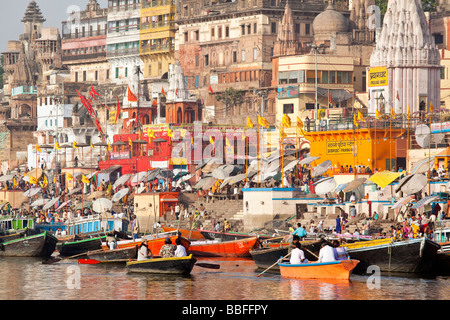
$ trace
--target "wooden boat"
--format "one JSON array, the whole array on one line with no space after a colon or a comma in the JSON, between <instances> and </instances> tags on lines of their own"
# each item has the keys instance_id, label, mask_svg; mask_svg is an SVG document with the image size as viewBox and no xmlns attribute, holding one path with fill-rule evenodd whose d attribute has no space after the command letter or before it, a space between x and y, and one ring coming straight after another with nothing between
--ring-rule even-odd
<instances>
[{"instance_id":1,"label":"wooden boat","mask_svg":"<svg viewBox=\"0 0 450 320\"><path fill-rule=\"evenodd\" d=\"M246 257L250 256L250 249L259 247L259 241L257 237L247 238L239 240L219 242L218 240L212 240L200 241L192 242L188 252L191 253L195 256L204 257Z\"/></svg>"},{"instance_id":2,"label":"wooden boat","mask_svg":"<svg viewBox=\"0 0 450 320\"><path fill-rule=\"evenodd\" d=\"M289 263L279 263L281 277L301 279L325 279L344 280L348 280L354 269L359 262L358 260L350 259L348 260L343 260L331 262L324 262L320 263L316 262L312 262L303 264L296 264L292 265Z\"/></svg>"},{"instance_id":3,"label":"wooden boat","mask_svg":"<svg viewBox=\"0 0 450 320\"><path fill-rule=\"evenodd\" d=\"M276 247L274 244L251 250L250 253L251 256L258 268L266 269L273 265L279 258L287 255L288 253L290 243L284 242L277 245ZM318 256L322 243L327 241L323 239L318 240L313 240L301 241L302 246L306 249L304 250L305 256L308 260L313 261L318 259L311 254L307 251L309 250ZM272 267L271 270L278 272L279 268L277 264L276 266Z\"/></svg>"},{"instance_id":4,"label":"wooden boat","mask_svg":"<svg viewBox=\"0 0 450 320\"><path fill-rule=\"evenodd\" d=\"M148 239L148 247L154 255L158 255L162 246L165 244L165 237L162 238ZM144 238L140 238L135 241L131 240L117 241L117 249L129 248L136 246L140 246ZM191 242L185 238L180 236L181 241L181 245L185 247L186 251L188 251L190 247ZM106 243L102 243L102 248L107 251L110 250ZM177 236L172 236L168 238L170 238L173 244L175 244L175 240L179 237Z\"/></svg>"},{"instance_id":5,"label":"wooden boat","mask_svg":"<svg viewBox=\"0 0 450 320\"><path fill-rule=\"evenodd\" d=\"M202 233L199 230L195 229L197 230L178 229L178 230L183 238L184 236L186 239L193 240L205 240L205 238ZM177 230L177 228L174 228L162 226L162 229L166 232L178 231Z\"/></svg>"},{"instance_id":6,"label":"wooden boat","mask_svg":"<svg viewBox=\"0 0 450 320\"><path fill-rule=\"evenodd\" d=\"M35 235L14 239L0 244L0 256L27 257L49 257L55 250L57 241L56 237L55 237L47 232L43 232L43 233Z\"/></svg>"},{"instance_id":7,"label":"wooden boat","mask_svg":"<svg viewBox=\"0 0 450 320\"><path fill-rule=\"evenodd\" d=\"M349 256L360 261L354 271L356 273L366 273L369 266L374 265L378 266L382 272L422 273L426 273L431 271L437 260L437 252L440 247L437 243L425 238L419 238L400 241L394 241L391 239L383 241L370 245L363 245L373 241L368 241L363 243L346 245Z\"/></svg>"},{"instance_id":8,"label":"wooden boat","mask_svg":"<svg viewBox=\"0 0 450 320\"><path fill-rule=\"evenodd\" d=\"M205 239L210 240L230 241L256 237L261 240L270 238L273 236L269 235L259 235L246 233L230 232L222 232L203 230L198 230L203 236Z\"/></svg>"},{"instance_id":9,"label":"wooden boat","mask_svg":"<svg viewBox=\"0 0 450 320\"><path fill-rule=\"evenodd\" d=\"M189 275L191 272L197 260L191 253L188 257L168 258L161 258L127 262L126 266L129 272L153 273L158 274L168 274Z\"/></svg>"},{"instance_id":10,"label":"wooden boat","mask_svg":"<svg viewBox=\"0 0 450 320\"><path fill-rule=\"evenodd\" d=\"M137 258L138 245L133 246L135 247L130 247L119 249L109 250L105 250L101 249L96 251L90 251L86 253L87 258L100 261L111 261L135 259Z\"/></svg>"},{"instance_id":11,"label":"wooden boat","mask_svg":"<svg viewBox=\"0 0 450 320\"><path fill-rule=\"evenodd\" d=\"M102 249L102 240L107 238L105 236L96 237L80 240L70 242L58 243L57 248L61 256L69 256L80 255L89 251L92 251Z\"/></svg>"}]
</instances>

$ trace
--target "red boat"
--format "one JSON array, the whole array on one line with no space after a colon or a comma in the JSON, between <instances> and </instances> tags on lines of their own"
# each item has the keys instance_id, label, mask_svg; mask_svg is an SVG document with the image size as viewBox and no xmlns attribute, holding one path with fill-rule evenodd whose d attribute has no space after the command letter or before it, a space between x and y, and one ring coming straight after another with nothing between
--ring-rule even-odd
<instances>
[{"instance_id":1,"label":"red boat","mask_svg":"<svg viewBox=\"0 0 450 320\"><path fill-rule=\"evenodd\" d=\"M181 234L181 236L191 240L205 240L205 238L200 231L194 230L179 229L178 230ZM174 228L162 226L162 229L166 232L176 231L178 229Z\"/></svg>"},{"instance_id":2,"label":"red boat","mask_svg":"<svg viewBox=\"0 0 450 320\"><path fill-rule=\"evenodd\" d=\"M165 237L161 238L153 239L148 239L148 247L154 255L159 255L160 249L165 243ZM117 249L129 248L136 246L140 246L144 239L140 238L135 241L131 240L117 241ZM188 251L190 247L191 242L187 239L183 237L179 237L181 240L181 245ZM179 236L171 236L170 239L175 246L175 241ZM110 250L106 245L102 245L103 250Z\"/></svg>"},{"instance_id":3,"label":"red boat","mask_svg":"<svg viewBox=\"0 0 450 320\"><path fill-rule=\"evenodd\" d=\"M216 240L208 241L196 241L190 244L189 253L191 253L195 256L202 257L246 257L250 256L250 251L251 249L259 247L259 241L257 237L252 237L239 240L229 241L220 242Z\"/></svg>"}]
</instances>

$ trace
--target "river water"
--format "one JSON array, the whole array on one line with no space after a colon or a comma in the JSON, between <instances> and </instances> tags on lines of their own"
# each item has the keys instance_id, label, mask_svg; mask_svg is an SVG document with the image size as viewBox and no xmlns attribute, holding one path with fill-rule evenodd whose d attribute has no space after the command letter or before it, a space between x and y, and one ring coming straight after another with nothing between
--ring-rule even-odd
<instances>
[{"instance_id":1,"label":"river water","mask_svg":"<svg viewBox=\"0 0 450 320\"><path fill-rule=\"evenodd\" d=\"M406 300L447 300L450 296L450 276L413 276L394 274L381 274L380 278L372 275L352 275L349 281L296 280L283 278L277 273L266 272L260 277L256 276L261 272L251 259L210 258L199 259L199 262L220 264L220 269L216 270L195 266L190 276L168 276L127 273L126 266L88 265L79 265L76 261L64 260L54 264L42 264L43 259L5 257L0 259L0 300L177 300L261 300Z\"/></svg>"}]
</instances>

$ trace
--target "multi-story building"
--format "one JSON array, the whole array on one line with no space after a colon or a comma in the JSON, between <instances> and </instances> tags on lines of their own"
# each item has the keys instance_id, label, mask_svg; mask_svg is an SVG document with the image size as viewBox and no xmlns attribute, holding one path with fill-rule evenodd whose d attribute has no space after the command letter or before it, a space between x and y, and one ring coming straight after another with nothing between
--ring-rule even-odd
<instances>
[{"instance_id":1,"label":"multi-story building","mask_svg":"<svg viewBox=\"0 0 450 320\"><path fill-rule=\"evenodd\" d=\"M169 65L174 63L174 47L176 27L174 21L176 17L176 4L175 0L143 0L141 4L140 49L140 56L145 65L143 72L145 78L161 78L169 69Z\"/></svg>"},{"instance_id":2,"label":"multi-story building","mask_svg":"<svg viewBox=\"0 0 450 320\"><path fill-rule=\"evenodd\" d=\"M107 9L101 9L96 0L90 0L84 11L72 13L69 20L62 22L62 40L63 62L70 70L70 82L76 82L102 83L109 80L110 76L110 67L106 57L107 16Z\"/></svg>"},{"instance_id":3,"label":"multi-story building","mask_svg":"<svg viewBox=\"0 0 450 320\"><path fill-rule=\"evenodd\" d=\"M275 122L275 90L271 87L272 73L272 57L286 1L273 0L235 1L208 1L182 0L177 9L177 22L179 27L176 37L176 57L181 63L189 88L202 102L203 121L212 121L217 123L244 124L248 115L255 121L257 114L263 115L269 122ZM299 2L292 2L292 7L295 32L300 42L312 42L312 24L314 17L324 9L324 1L307 0ZM235 92L231 103L218 102L227 88L232 88L239 91Z\"/></svg>"}]
</instances>

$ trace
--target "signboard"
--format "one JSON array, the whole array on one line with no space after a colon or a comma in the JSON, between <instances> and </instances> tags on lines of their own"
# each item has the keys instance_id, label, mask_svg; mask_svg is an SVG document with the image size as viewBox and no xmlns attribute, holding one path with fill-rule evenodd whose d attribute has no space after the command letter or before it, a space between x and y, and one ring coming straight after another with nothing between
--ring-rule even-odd
<instances>
[{"instance_id":1,"label":"signboard","mask_svg":"<svg viewBox=\"0 0 450 320\"><path fill-rule=\"evenodd\" d=\"M385 67L375 67L369 69L369 78L368 83L369 87L373 87L388 86L388 69Z\"/></svg>"},{"instance_id":2,"label":"signboard","mask_svg":"<svg viewBox=\"0 0 450 320\"><path fill-rule=\"evenodd\" d=\"M130 159L130 155L128 151L124 151L120 152L111 152L110 155L110 160L119 160Z\"/></svg>"},{"instance_id":3,"label":"signboard","mask_svg":"<svg viewBox=\"0 0 450 320\"><path fill-rule=\"evenodd\" d=\"M297 98L299 95L299 86L298 85L296 86L279 87L278 90L278 99L284 99L293 98Z\"/></svg>"},{"instance_id":4,"label":"signboard","mask_svg":"<svg viewBox=\"0 0 450 320\"><path fill-rule=\"evenodd\" d=\"M219 83L218 79L218 75L210 75L210 84L217 84Z\"/></svg>"},{"instance_id":5,"label":"signboard","mask_svg":"<svg viewBox=\"0 0 450 320\"><path fill-rule=\"evenodd\" d=\"M431 133L441 133L450 132L450 122L443 122L441 123L435 123L431 124Z\"/></svg>"},{"instance_id":6,"label":"signboard","mask_svg":"<svg viewBox=\"0 0 450 320\"><path fill-rule=\"evenodd\" d=\"M351 154L353 151L354 145L354 141L348 141L342 140L344 141L339 141L327 142L327 154L331 155L336 154Z\"/></svg>"}]
</instances>

